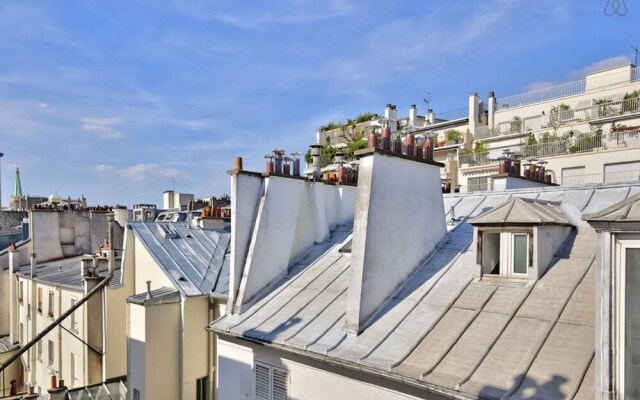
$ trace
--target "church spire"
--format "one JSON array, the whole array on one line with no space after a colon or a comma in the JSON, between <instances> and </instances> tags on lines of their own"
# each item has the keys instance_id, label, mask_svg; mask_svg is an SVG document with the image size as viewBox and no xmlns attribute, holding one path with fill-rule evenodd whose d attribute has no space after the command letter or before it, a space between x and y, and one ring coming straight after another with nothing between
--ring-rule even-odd
<instances>
[{"instance_id":1,"label":"church spire","mask_svg":"<svg viewBox=\"0 0 640 400\"><path fill-rule=\"evenodd\" d=\"M18 166L16 164L16 172L15 183L14 192L13 194L14 198L20 198L23 196L20 178L20 175Z\"/></svg>"}]
</instances>

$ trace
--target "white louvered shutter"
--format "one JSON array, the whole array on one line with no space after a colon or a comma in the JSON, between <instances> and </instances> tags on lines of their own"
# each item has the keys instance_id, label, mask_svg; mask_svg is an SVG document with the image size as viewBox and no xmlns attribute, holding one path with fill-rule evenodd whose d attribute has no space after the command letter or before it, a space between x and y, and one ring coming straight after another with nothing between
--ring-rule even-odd
<instances>
[{"instance_id":1,"label":"white louvered shutter","mask_svg":"<svg viewBox=\"0 0 640 400\"><path fill-rule=\"evenodd\" d=\"M267 367L256 363L255 370L255 395L257 400L270 400L270 369Z\"/></svg>"},{"instance_id":2,"label":"white louvered shutter","mask_svg":"<svg viewBox=\"0 0 640 400\"><path fill-rule=\"evenodd\" d=\"M273 393L272 400L289 400L288 393L288 373L287 371L274 368L273 371Z\"/></svg>"}]
</instances>

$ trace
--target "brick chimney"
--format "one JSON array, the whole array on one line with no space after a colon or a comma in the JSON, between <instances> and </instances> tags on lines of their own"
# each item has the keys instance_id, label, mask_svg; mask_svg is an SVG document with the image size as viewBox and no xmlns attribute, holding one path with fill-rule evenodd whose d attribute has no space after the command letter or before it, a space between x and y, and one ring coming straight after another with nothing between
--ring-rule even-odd
<instances>
[{"instance_id":1,"label":"brick chimney","mask_svg":"<svg viewBox=\"0 0 640 400\"><path fill-rule=\"evenodd\" d=\"M410 276L413 271L433 252L446 234L446 228L440 178L440 169L443 165L434 161L420 160L416 158L379 149L365 149L355 153L360 159L352 244L351 277L348 291L345 330L354 333L362 332L370 318Z\"/></svg>"}]
</instances>

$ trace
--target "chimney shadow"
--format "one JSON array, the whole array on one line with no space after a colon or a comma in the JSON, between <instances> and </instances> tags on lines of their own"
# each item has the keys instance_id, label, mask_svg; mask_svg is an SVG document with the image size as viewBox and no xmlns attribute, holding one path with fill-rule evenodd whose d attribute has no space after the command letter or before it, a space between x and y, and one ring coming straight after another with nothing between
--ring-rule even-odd
<instances>
[{"instance_id":1,"label":"chimney shadow","mask_svg":"<svg viewBox=\"0 0 640 400\"><path fill-rule=\"evenodd\" d=\"M502 398L515 399L538 399L543 400L566 399L569 395L568 391L561 388L569 381L566 377L559 375L553 375L550 379L545 382L541 383L536 382L536 380L525 375L519 375L514 379L514 383L510 391L506 391L502 388L487 386L483 388L478 395L479 399L498 400ZM508 392L510 395L504 397ZM510 393L512 389L513 393Z\"/></svg>"},{"instance_id":2,"label":"chimney shadow","mask_svg":"<svg viewBox=\"0 0 640 400\"><path fill-rule=\"evenodd\" d=\"M286 332L293 327L299 324L303 320L299 317L294 317L280 323L274 328L270 330L255 329L251 329L244 332L243 331L243 335L248 336L254 338L258 338L263 341L267 342L271 342L280 334Z\"/></svg>"}]
</instances>

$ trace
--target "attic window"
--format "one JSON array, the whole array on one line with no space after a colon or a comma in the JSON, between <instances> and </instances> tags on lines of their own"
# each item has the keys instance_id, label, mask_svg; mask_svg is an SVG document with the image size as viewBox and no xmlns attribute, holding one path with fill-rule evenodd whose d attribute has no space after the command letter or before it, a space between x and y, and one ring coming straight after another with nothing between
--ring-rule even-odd
<instances>
[{"instance_id":1,"label":"attic window","mask_svg":"<svg viewBox=\"0 0 640 400\"><path fill-rule=\"evenodd\" d=\"M479 231L479 241L478 256L482 269L482 275L499 276L510 278L527 278L529 273L529 268L532 267L533 231L524 229L518 230L497 231L488 229Z\"/></svg>"}]
</instances>

